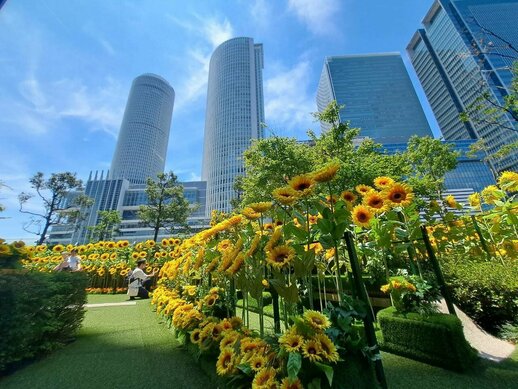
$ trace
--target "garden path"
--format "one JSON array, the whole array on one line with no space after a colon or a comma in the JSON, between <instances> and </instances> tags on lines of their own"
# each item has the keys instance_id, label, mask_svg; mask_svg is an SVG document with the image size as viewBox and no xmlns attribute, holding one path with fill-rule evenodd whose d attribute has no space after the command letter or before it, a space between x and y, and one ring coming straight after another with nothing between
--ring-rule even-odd
<instances>
[{"instance_id":1,"label":"garden path","mask_svg":"<svg viewBox=\"0 0 518 389\"><path fill-rule=\"evenodd\" d=\"M481 357L492 361L499 362L511 356L511 355L515 349L515 346L503 340L497 338L489 334L479 327L474 321L455 305L455 309L458 317L461 321L463 325L465 337L472 347L476 349ZM444 298L439 304L440 311L444 313L448 313L447 307Z\"/></svg>"},{"instance_id":2,"label":"garden path","mask_svg":"<svg viewBox=\"0 0 518 389\"><path fill-rule=\"evenodd\" d=\"M120 305L128 300L126 295L94 295L89 297L89 303L97 306L87 308L84 322L75 342L41 360L21 369L0 381L1 389L55 389L82 388L138 389L155 387L172 388L212 388L209 380L190 355L185 355L186 351L180 347L169 330L157 320L156 314L150 309L149 300L131 302L133 305Z\"/></svg>"}]
</instances>

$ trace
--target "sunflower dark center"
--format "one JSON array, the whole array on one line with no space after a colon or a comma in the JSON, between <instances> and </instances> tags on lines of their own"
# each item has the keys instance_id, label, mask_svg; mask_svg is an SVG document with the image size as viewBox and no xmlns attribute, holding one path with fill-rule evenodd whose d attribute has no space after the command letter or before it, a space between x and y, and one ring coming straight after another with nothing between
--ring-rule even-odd
<instances>
[{"instance_id":1,"label":"sunflower dark center","mask_svg":"<svg viewBox=\"0 0 518 389\"><path fill-rule=\"evenodd\" d=\"M309 188L310 186L310 184L308 183L301 183L297 185L297 190L304 190Z\"/></svg>"},{"instance_id":2,"label":"sunflower dark center","mask_svg":"<svg viewBox=\"0 0 518 389\"><path fill-rule=\"evenodd\" d=\"M359 213L357 217L359 221L364 222L362 221L367 221L368 219L367 215L364 213Z\"/></svg>"},{"instance_id":3,"label":"sunflower dark center","mask_svg":"<svg viewBox=\"0 0 518 389\"><path fill-rule=\"evenodd\" d=\"M314 347L310 347L309 349L308 347L308 353L311 354L317 354L316 349Z\"/></svg>"},{"instance_id":4,"label":"sunflower dark center","mask_svg":"<svg viewBox=\"0 0 518 389\"><path fill-rule=\"evenodd\" d=\"M275 258L275 261L279 263L282 263L286 261L284 260L286 260L288 256L286 254L282 253L278 254Z\"/></svg>"},{"instance_id":5,"label":"sunflower dark center","mask_svg":"<svg viewBox=\"0 0 518 389\"><path fill-rule=\"evenodd\" d=\"M403 194L398 192L394 193L392 197L393 197L393 199L397 200L401 200L403 198Z\"/></svg>"}]
</instances>

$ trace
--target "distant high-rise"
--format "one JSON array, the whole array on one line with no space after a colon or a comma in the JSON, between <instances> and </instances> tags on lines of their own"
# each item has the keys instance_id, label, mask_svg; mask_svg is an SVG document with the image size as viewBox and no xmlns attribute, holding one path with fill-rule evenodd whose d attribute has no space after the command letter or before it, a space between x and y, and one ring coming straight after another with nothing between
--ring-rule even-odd
<instances>
[{"instance_id":1,"label":"distant high-rise","mask_svg":"<svg viewBox=\"0 0 518 389\"><path fill-rule=\"evenodd\" d=\"M216 48L210 60L205 128L203 161L202 166L202 180L207 182L206 200L208 216L213 209L227 212L231 211L231 200L237 196L233 186L236 176L244 173L242 154L250 145L252 139L262 138L263 132L261 124L264 120L263 81L262 77L263 61L263 49L262 44L255 44L252 38L240 37L226 41Z\"/></svg>"},{"instance_id":2,"label":"distant high-rise","mask_svg":"<svg viewBox=\"0 0 518 389\"><path fill-rule=\"evenodd\" d=\"M483 139L491 155L505 145L518 140L518 128L515 122L502 113L493 117L482 116L481 109L474 113L471 120L462 122L459 115L474 104L478 105L477 98L485 93L488 98L487 105L501 104L509 93L512 76L512 64L518 55L509 46L518 47L518 29L516 25L518 18L518 0L435 0L423 21L424 29L419 29L414 35L407 48L408 53L430 103L445 139L449 140L472 139ZM518 151L503 159L491 161L497 170L518 169Z\"/></svg>"},{"instance_id":3,"label":"distant high-rise","mask_svg":"<svg viewBox=\"0 0 518 389\"><path fill-rule=\"evenodd\" d=\"M400 53L382 53L376 54L336 56L326 57L317 92L317 105L320 112L333 100L346 107L340 114L340 121L349 121L352 127L361 128L360 136L371 137L375 142L386 143L395 143L406 142L412 135L431 136L432 133L401 57ZM326 130L330 127L322 122L322 129Z\"/></svg>"},{"instance_id":4,"label":"distant high-rise","mask_svg":"<svg viewBox=\"0 0 518 389\"><path fill-rule=\"evenodd\" d=\"M133 81L125 110L111 167L110 178L118 179L125 178L132 184L144 184L149 176L153 178L164 171L175 94L173 89L166 80L155 74L143 74Z\"/></svg>"}]
</instances>

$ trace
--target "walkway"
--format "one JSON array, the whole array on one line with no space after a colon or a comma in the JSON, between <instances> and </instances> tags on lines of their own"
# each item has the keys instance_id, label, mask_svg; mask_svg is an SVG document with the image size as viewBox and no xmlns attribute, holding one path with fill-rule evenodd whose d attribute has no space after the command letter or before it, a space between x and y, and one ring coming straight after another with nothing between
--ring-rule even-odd
<instances>
[{"instance_id":1,"label":"walkway","mask_svg":"<svg viewBox=\"0 0 518 389\"><path fill-rule=\"evenodd\" d=\"M110 304L111 306L95 306L87 309L83 327L78 336L77 341L41 360L16 372L11 376L1 380L0 385L3 389L30 389L107 388L113 389L152 388L196 388L211 387L210 381L198 367L190 355L185 355L186 351L178 347L173 336L164 325L158 323L155 313L150 309L149 301L139 301L131 305L113 305L113 303L123 303L127 298L124 294L111 296L92 296L88 303L99 304Z\"/></svg>"}]
</instances>

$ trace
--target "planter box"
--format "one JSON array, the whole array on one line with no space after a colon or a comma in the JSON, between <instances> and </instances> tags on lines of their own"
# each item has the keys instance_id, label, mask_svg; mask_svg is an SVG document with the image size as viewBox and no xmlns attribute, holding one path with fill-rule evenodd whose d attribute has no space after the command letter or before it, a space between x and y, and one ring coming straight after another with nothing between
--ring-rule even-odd
<instances>
[{"instance_id":1,"label":"planter box","mask_svg":"<svg viewBox=\"0 0 518 389\"><path fill-rule=\"evenodd\" d=\"M425 316L415 313L401 314L391 307L379 312L377 316L381 329L383 337L381 344L383 350L433 365L456 371L463 371L469 368L478 358L477 352L469 345L464 336L462 324L456 316L438 313Z\"/></svg>"}]
</instances>

